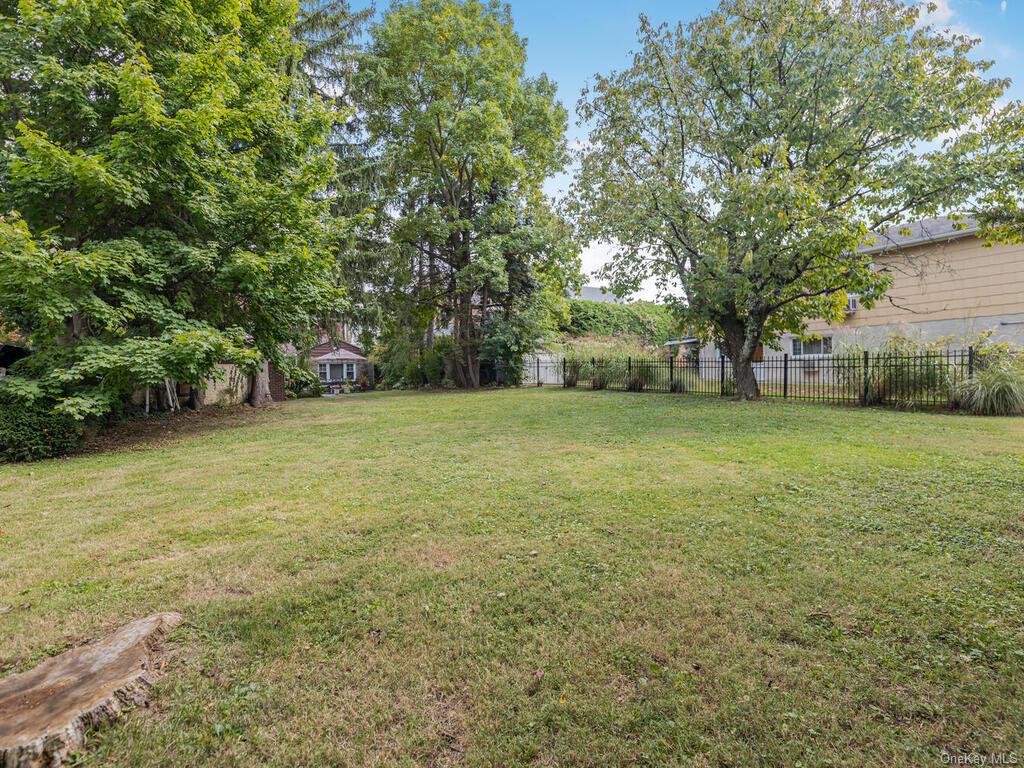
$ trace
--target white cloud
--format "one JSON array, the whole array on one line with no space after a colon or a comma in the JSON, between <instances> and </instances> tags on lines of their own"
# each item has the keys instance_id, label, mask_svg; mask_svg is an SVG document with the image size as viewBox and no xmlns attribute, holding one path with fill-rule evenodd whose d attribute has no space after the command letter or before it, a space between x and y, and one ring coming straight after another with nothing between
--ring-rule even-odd
<instances>
[{"instance_id":1,"label":"white cloud","mask_svg":"<svg viewBox=\"0 0 1024 768\"><path fill-rule=\"evenodd\" d=\"M1004 15L1007 9L1007 0L1001 0L999 8L1000 8L1000 13Z\"/></svg>"},{"instance_id":2,"label":"white cloud","mask_svg":"<svg viewBox=\"0 0 1024 768\"><path fill-rule=\"evenodd\" d=\"M930 0L930 2L920 2L921 12L917 23L921 26L931 25L938 26L946 25L953 17L956 14L950 5L949 0Z\"/></svg>"},{"instance_id":3,"label":"white cloud","mask_svg":"<svg viewBox=\"0 0 1024 768\"><path fill-rule=\"evenodd\" d=\"M604 287L608 287L608 281L595 277L593 273L612 260L616 248L614 244L602 242L590 242L581 252L582 270L585 276L585 284ZM645 281L637 292L630 296L624 297L628 300L642 300L653 301L657 299L659 294L656 280L652 278Z\"/></svg>"},{"instance_id":4,"label":"white cloud","mask_svg":"<svg viewBox=\"0 0 1024 768\"><path fill-rule=\"evenodd\" d=\"M598 280L592 274L611 260L615 249L611 244L596 242L591 242L581 252L582 269L586 277L587 284L594 285L607 285L606 281Z\"/></svg>"},{"instance_id":5,"label":"white cloud","mask_svg":"<svg viewBox=\"0 0 1024 768\"><path fill-rule=\"evenodd\" d=\"M982 41L982 37L963 24L958 21L956 12L948 0L925 0L921 2L917 2L917 6L920 10L917 22L918 27L930 26L957 35L962 35Z\"/></svg>"}]
</instances>

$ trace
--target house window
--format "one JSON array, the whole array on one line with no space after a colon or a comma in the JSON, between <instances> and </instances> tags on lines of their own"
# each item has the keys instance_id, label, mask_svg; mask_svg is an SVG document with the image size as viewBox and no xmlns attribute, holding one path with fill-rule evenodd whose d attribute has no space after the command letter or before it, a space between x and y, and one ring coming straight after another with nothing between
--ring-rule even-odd
<instances>
[{"instance_id":1,"label":"house window","mask_svg":"<svg viewBox=\"0 0 1024 768\"><path fill-rule=\"evenodd\" d=\"M354 362L339 362L337 363L322 363L318 364L318 371L321 381L327 382L350 381L354 381L357 376L357 364Z\"/></svg>"},{"instance_id":2,"label":"house window","mask_svg":"<svg viewBox=\"0 0 1024 768\"><path fill-rule=\"evenodd\" d=\"M792 338L792 352L794 356L825 355L832 355L832 339L829 335L818 338L802 340L798 338Z\"/></svg>"}]
</instances>

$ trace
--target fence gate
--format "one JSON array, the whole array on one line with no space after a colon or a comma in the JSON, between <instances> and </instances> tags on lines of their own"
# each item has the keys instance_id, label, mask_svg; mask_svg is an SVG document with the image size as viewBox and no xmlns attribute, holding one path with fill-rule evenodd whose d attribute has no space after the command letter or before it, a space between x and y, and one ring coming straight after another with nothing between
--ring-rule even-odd
<instances>
[{"instance_id":1,"label":"fence gate","mask_svg":"<svg viewBox=\"0 0 1024 768\"><path fill-rule=\"evenodd\" d=\"M564 358L551 353L541 353L537 355L528 355L524 357L524 368L523 385L539 386L544 385L555 385L562 386L564 383L562 362Z\"/></svg>"}]
</instances>

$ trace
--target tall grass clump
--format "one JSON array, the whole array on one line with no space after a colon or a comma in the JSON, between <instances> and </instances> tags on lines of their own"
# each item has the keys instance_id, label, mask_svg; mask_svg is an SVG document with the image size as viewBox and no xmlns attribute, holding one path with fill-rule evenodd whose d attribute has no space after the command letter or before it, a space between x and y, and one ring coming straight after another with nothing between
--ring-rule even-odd
<instances>
[{"instance_id":1,"label":"tall grass clump","mask_svg":"<svg viewBox=\"0 0 1024 768\"><path fill-rule=\"evenodd\" d=\"M993 416L1024 415L1024 365L1007 360L1001 360L986 366L981 366L975 370L974 375L958 383L955 389L956 399L961 408L976 414Z\"/></svg>"}]
</instances>

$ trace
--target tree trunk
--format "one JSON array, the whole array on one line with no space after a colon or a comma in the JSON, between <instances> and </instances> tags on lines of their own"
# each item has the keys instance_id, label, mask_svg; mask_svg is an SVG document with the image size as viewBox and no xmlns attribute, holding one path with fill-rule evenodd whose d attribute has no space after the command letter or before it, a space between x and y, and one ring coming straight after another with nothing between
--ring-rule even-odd
<instances>
[{"instance_id":1,"label":"tree trunk","mask_svg":"<svg viewBox=\"0 0 1024 768\"><path fill-rule=\"evenodd\" d=\"M745 360L742 355L738 358L733 360L733 374L735 382L737 399L744 400L756 400L760 398L759 386L754 371L752 361L753 355L747 355Z\"/></svg>"},{"instance_id":2,"label":"tree trunk","mask_svg":"<svg viewBox=\"0 0 1024 768\"><path fill-rule=\"evenodd\" d=\"M466 292L460 294L457 300L458 311L456 317L456 339L458 347L456 362L457 383L460 387L470 389L477 389L480 385L479 359L477 354L472 301L472 293Z\"/></svg>"},{"instance_id":3,"label":"tree trunk","mask_svg":"<svg viewBox=\"0 0 1024 768\"><path fill-rule=\"evenodd\" d=\"M428 246L429 258L427 272L427 285L429 294L433 297L436 292L435 283L436 270L435 263L435 246L432 244ZM432 305L427 331L427 349L433 351L434 347L435 325L435 309ZM431 304L433 305L435 299L431 298Z\"/></svg>"},{"instance_id":4,"label":"tree trunk","mask_svg":"<svg viewBox=\"0 0 1024 768\"><path fill-rule=\"evenodd\" d=\"M189 399L189 406L191 410L198 412L205 406L205 390L194 386L190 388Z\"/></svg>"},{"instance_id":5,"label":"tree trunk","mask_svg":"<svg viewBox=\"0 0 1024 768\"><path fill-rule=\"evenodd\" d=\"M171 409L171 404L168 398L168 392L165 384L162 382L155 385L156 401L157 410L163 412Z\"/></svg>"},{"instance_id":6,"label":"tree trunk","mask_svg":"<svg viewBox=\"0 0 1024 768\"><path fill-rule=\"evenodd\" d=\"M731 361L733 379L735 386L735 395L737 400L756 400L760 398L759 386L753 368L753 359L757 346L757 341L751 342L746 338L750 335L743 327L738 326L726 329L723 341L724 350Z\"/></svg>"},{"instance_id":7,"label":"tree trunk","mask_svg":"<svg viewBox=\"0 0 1024 768\"><path fill-rule=\"evenodd\" d=\"M264 406L272 402L269 379L269 362L264 361L259 369L253 374L251 387L248 401L251 406L256 407Z\"/></svg>"}]
</instances>

